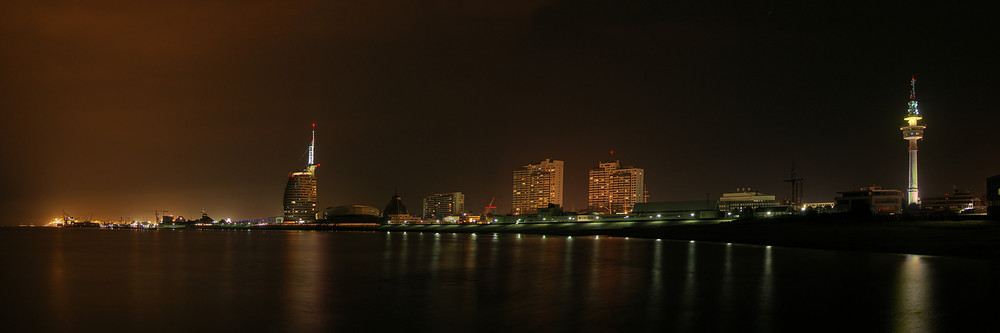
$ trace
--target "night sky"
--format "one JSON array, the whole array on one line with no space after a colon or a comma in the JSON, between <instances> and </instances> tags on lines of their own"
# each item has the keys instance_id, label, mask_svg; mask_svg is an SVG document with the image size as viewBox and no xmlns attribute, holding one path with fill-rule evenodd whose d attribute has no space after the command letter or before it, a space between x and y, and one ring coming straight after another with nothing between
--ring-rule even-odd
<instances>
[{"instance_id":1,"label":"night sky","mask_svg":"<svg viewBox=\"0 0 1000 333\"><path fill-rule=\"evenodd\" d=\"M566 161L565 208L585 209L587 172L612 151L625 164L645 168L650 201L705 199L739 187L752 187L781 198L788 195L787 177L793 162L804 182L806 201L831 201L836 192L873 184L905 189L907 146L898 129L903 123L911 74L916 77L920 109L928 128L919 152L921 196L949 193L954 186L983 195L986 177L1000 174L996 134L1000 47L994 9L940 2L931 8L912 2L748 1L679 3L656 1L90 1L13 1L0 2L0 153L0 212L3 224L46 222L66 211L74 216L101 219L152 219L155 208L190 217L205 209L213 218L278 216L288 172L305 166L310 124L317 123L317 153L320 207L362 203L382 209L397 187L411 213L419 213L421 198L429 193L463 191L468 209L478 214L494 195L502 213L510 210L512 170L548 157Z\"/></svg>"}]
</instances>

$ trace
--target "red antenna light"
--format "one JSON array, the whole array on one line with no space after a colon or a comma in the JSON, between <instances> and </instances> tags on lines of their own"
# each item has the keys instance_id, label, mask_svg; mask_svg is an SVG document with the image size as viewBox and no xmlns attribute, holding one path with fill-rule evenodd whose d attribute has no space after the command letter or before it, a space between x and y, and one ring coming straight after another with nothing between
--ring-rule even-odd
<instances>
[{"instance_id":1,"label":"red antenna light","mask_svg":"<svg viewBox=\"0 0 1000 333\"><path fill-rule=\"evenodd\" d=\"M315 127L317 125L314 123L312 123L312 127Z\"/></svg>"}]
</instances>

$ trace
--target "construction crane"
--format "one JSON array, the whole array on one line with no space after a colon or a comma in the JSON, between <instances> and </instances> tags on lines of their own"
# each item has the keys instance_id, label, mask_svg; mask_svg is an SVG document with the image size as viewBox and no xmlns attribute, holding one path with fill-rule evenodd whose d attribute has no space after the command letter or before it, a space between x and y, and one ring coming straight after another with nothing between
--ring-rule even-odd
<instances>
[{"instance_id":1,"label":"construction crane","mask_svg":"<svg viewBox=\"0 0 1000 333\"><path fill-rule=\"evenodd\" d=\"M491 222L492 216L496 214L495 213L497 208L494 204L495 197L496 196L492 197L490 203L485 207L484 208L483 219L487 221L487 222Z\"/></svg>"},{"instance_id":2,"label":"construction crane","mask_svg":"<svg viewBox=\"0 0 1000 333\"><path fill-rule=\"evenodd\" d=\"M154 219L153 223L155 223L157 224L161 222L160 213L166 213L170 211L168 210L163 210L155 209L151 211L155 212L154 213Z\"/></svg>"}]
</instances>

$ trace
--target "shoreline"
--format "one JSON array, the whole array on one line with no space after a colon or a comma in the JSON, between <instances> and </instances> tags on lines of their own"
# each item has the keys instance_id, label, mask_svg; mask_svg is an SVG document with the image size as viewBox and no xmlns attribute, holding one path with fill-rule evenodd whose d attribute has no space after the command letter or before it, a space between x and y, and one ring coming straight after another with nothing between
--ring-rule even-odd
<instances>
[{"instance_id":1,"label":"shoreline","mask_svg":"<svg viewBox=\"0 0 1000 333\"><path fill-rule=\"evenodd\" d=\"M832 250L928 255L993 260L1000 260L1000 221L979 219L958 221L919 221L905 220L874 222L834 223L825 222L821 223L798 220L763 220L730 222L716 221L624 222L578 223L500 224L431 224L356 226L310 226L297 228L293 226L257 227L252 229L277 230L306 230L400 232L479 233L533 234L560 236L587 236L594 235L653 239L688 240ZM226 229L217 227L209 227L203 229Z\"/></svg>"},{"instance_id":2,"label":"shoreline","mask_svg":"<svg viewBox=\"0 0 1000 333\"><path fill-rule=\"evenodd\" d=\"M567 236L582 236L595 235L655 239L688 240L832 250L893 253L958 257L977 259L1000 260L1000 222L983 220L958 222L928 221L885 222L868 224L745 223L693 224L649 226L619 226L615 228L570 228L563 226L531 226L519 228L479 228L475 225L461 226L412 226L398 227L342 228L341 230L442 232L457 232L516 233Z\"/></svg>"},{"instance_id":3,"label":"shoreline","mask_svg":"<svg viewBox=\"0 0 1000 333\"><path fill-rule=\"evenodd\" d=\"M706 220L651 222L604 222L582 223L578 222L521 224L424 224L357 226L315 225L278 225L245 227L225 226L195 226L173 230L278 230L398 232L473 233L531 234L561 236L587 236L594 235L653 239L688 240L755 245L768 245L799 248L944 256L991 260L1000 260L1000 221L982 219L958 221L920 221L902 220L892 221L837 223L794 220L764 220L742 221Z\"/></svg>"}]
</instances>

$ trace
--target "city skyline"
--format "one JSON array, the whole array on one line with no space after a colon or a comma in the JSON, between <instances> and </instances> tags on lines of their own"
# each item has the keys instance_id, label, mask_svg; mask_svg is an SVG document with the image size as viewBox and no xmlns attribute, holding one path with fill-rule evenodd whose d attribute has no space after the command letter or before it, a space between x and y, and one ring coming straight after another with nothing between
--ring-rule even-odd
<instances>
[{"instance_id":1,"label":"city skyline","mask_svg":"<svg viewBox=\"0 0 1000 333\"><path fill-rule=\"evenodd\" d=\"M575 211L587 207L587 169L613 149L620 159L645 170L650 201L698 199L747 186L782 198L789 194L785 180L793 164L804 183L805 201L829 201L835 193L874 184L905 191L907 158L893 130L906 106L907 78L921 80L921 113L933 121L932 136L920 145L920 195L929 196L952 192L953 185L982 196L986 178L1000 173L991 143L997 68L989 12L959 5L813 5L730 3L719 6L605 2L516 2L493 5L451 6L419 1L408 4L322 4L299 2L212 5L190 2L120 6L110 3L49 5L15 0L0 15L0 70L0 107L6 118L0 125L2 224L48 221L63 211L79 217L151 219L156 209L195 218L203 208L213 216L262 217L281 215L281 193L288 171L302 168L303 124L318 123L323 141L319 162L319 208L360 203L381 208L396 188L412 209L427 194L462 190L469 210L479 210L494 198L499 212L510 211L510 171L528 162L551 158L566 161L564 207Z\"/></svg>"}]
</instances>

